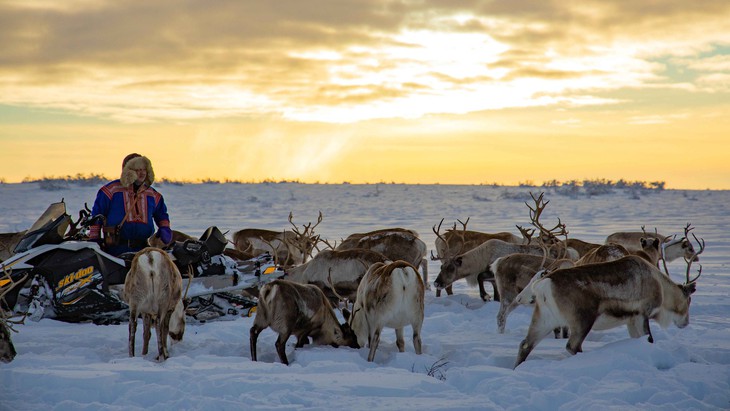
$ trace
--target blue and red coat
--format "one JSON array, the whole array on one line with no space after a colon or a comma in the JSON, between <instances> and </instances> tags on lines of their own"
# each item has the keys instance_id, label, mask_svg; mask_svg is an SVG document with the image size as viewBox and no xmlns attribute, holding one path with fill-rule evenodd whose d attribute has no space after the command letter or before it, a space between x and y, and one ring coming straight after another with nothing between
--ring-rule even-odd
<instances>
[{"instance_id":1,"label":"blue and red coat","mask_svg":"<svg viewBox=\"0 0 730 411\"><path fill-rule=\"evenodd\" d=\"M136 251L144 247L143 242L155 232L155 224L159 227L169 227L170 223L166 205L163 196L151 187L144 185L135 192L133 185L125 187L117 179L104 186L98 191L91 215L95 216L100 214L106 217L105 226L118 226L127 214L126 219L120 230L121 244L115 247L110 247L107 251L115 255L128 251ZM102 225L91 225L90 230L90 239L100 239Z\"/></svg>"}]
</instances>

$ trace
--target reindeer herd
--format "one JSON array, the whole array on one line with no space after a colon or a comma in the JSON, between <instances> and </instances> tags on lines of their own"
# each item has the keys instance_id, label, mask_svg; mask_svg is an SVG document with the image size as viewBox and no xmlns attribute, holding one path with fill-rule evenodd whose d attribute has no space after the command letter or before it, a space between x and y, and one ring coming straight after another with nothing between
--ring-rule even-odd
<instances>
[{"instance_id":1,"label":"reindeer herd","mask_svg":"<svg viewBox=\"0 0 730 411\"><path fill-rule=\"evenodd\" d=\"M645 231L613 233L601 245L568 237L568 230L559 218L555 227L548 228L539 220L549 201L531 194L534 205L527 203L532 228L517 226L520 236L507 232L491 234L467 230L468 219L441 233L443 220L433 227L436 254L430 258L442 262L434 284L437 298L443 288L450 295L454 281L465 279L470 285L479 287L480 297L485 301L491 300L483 283L491 283L495 301L500 301L497 316L498 333L504 333L508 314L521 305L533 307L532 319L526 336L519 346L515 367L522 363L537 344L551 332L568 338L566 349L571 355L582 351L582 343L590 331L614 328L625 324L632 339L648 334L648 341L653 342L650 319L665 327L673 323L683 329L689 322L689 304L702 268L692 277L691 267L704 250L704 241L696 237L688 223L679 238ZM290 335L296 336L296 349L308 343L356 348L369 348L367 360L373 362L383 328L395 328L397 349L404 352L404 327L410 326L415 353L421 354L425 293L428 288L427 247L415 231L403 228L392 228L353 234L333 245L314 231L324 218L320 212L317 222L297 227L290 212L288 220L294 229L279 232L257 229L243 229L232 234L235 255L252 257L268 251L288 275L261 287L258 298L258 309L249 334L251 360L257 361L257 336L268 327L278 334L275 346L280 362L289 364L284 348ZM166 252L150 246L136 255L125 283L124 296L130 307L129 338L129 355L133 357L137 316L143 316L145 355L153 327L157 329L158 361L168 359L167 336L178 342L183 337L185 317L180 273ZM9 362L16 355L10 339L11 324L6 313L0 317L0 361ZM679 258L686 260L685 282L679 285L671 280L667 263ZM338 320L335 310L340 310L344 323Z\"/></svg>"}]
</instances>

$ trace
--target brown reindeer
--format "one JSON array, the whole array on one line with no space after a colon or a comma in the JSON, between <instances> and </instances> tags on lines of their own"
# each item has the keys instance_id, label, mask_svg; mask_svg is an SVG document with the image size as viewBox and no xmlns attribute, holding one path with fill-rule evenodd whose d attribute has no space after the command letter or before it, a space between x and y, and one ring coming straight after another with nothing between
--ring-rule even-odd
<instances>
[{"instance_id":1,"label":"brown reindeer","mask_svg":"<svg viewBox=\"0 0 730 411\"><path fill-rule=\"evenodd\" d=\"M132 261L131 268L125 279L123 296L130 308L129 335L129 357L135 357L135 338L138 316L142 315L144 328L142 355L147 355L152 326L156 328L158 351L157 361L165 361L169 356L167 341L168 334L175 341L181 340L184 334L185 316L182 298L182 281L181 274L169 255L164 251L158 248L148 247L137 253Z\"/></svg>"},{"instance_id":2,"label":"brown reindeer","mask_svg":"<svg viewBox=\"0 0 730 411\"><path fill-rule=\"evenodd\" d=\"M557 270L538 280L531 287L535 300L535 307L526 339L521 342L515 367L522 363L533 349L550 331L559 326L569 326L570 335L566 348L573 355L582 351L582 343L591 329L604 330L626 324L632 339L649 334L648 342L653 343L649 320L654 318L664 329L673 323L682 329L689 324L690 295L695 291L695 284L701 273L690 280L690 267L694 258L704 250L704 242L698 241L700 248L688 261L685 284L677 284L655 266L639 256L628 256L614 261L592 264Z\"/></svg>"},{"instance_id":3,"label":"brown reindeer","mask_svg":"<svg viewBox=\"0 0 730 411\"><path fill-rule=\"evenodd\" d=\"M440 234L440 229L444 220L443 217L436 228L435 224L432 229L437 237L435 241L436 256L432 255L431 259L444 261L470 250L478 246L491 239L498 239L509 243L518 244L529 244L529 237L520 237L514 234L508 232L488 233L469 230L465 229L470 219L468 217L465 223L457 219L463 229L457 230L455 222L451 229L446 230L444 234ZM453 295L453 285L448 285L445 289L448 295ZM441 289L436 289L436 297L440 297L441 293Z\"/></svg>"},{"instance_id":4,"label":"brown reindeer","mask_svg":"<svg viewBox=\"0 0 730 411\"><path fill-rule=\"evenodd\" d=\"M579 258L581 258L586 254L592 250L600 246L600 244L592 243L588 242L575 238L568 238L566 241L566 245L570 248L576 251Z\"/></svg>"},{"instance_id":5,"label":"brown reindeer","mask_svg":"<svg viewBox=\"0 0 730 411\"><path fill-rule=\"evenodd\" d=\"M635 252L643 249L642 239L649 240L656 238L659 242L663 251L664 261L670 262L682 257L686 259L691 258L699 259L690 240L685 236L678 239L674 236L665 236L656 232L652 233L645 230L644 225L641 232L618 232L611 234L606 238L605 243L614 243L623 245L630 252ZM690 224L687 224L685 229L690 228Z\"/></svg>"},{"instance_id":6,"label":"brown reindeer","mask_svg":"<svg viewBox=\"0 0 730 411\"><path fill-rule=\"evenodd\" d=\"M197 240L197 239L189 235L177 230L172 230L172 238L171 243L167 245L163 243L161 239L155 234L151 235L147 240L148 246L157 248L164 249L172 247L176 242L183 242L187 240Z\"/></svg>"},{"instance_id":7,"label":"brown reindeer","mask_svg":"<svg viewBox=\"0 0 730 411\"><path fill-rule=\"evenodd\" d=\"M293 226L293 230L274 231L254 228L239 230L233 234L233 242L236 249L248 255L256 256L268 252L274 257L277 265L290 266L302 264L310 257L319 240L319 236L314 234L314 229L323 221L323 216L320 211L316 224L312 227L312 222L303 226L303 231L300 231L298 226L292 222L293 215L290 211L288 222Z\"/></svg>"},{"instance_id":8,"label":"brown reindeer","mask_svg":"<svg viewBox=\"0 0 730 411\"><path fill-rule=\"evenodd\" d=\"M381 332L384 327L394 328L396 335L396 344L400 352L404 352L405 348L403 329L406 325L410 325L412 329L414 347L416 354L422 354L421 330L424 317L424 286L414 266L405 261L400 260L390 263L375 263L370 267L360 283L357 292L357 299L353 307L352 313L344 312L350 326L355 335L360 346L369 345L368 361L372 362L379 344Z\"/></svg>"},{"instance_id":9,"label":"brown reindeer","mask_svg":"<svg viewBox=\"0 0 730 411\"><path fill-rule=\"evenodd\" d=\"M342 297L354 301L359 283L369 267L373 264L379 262L385 262L389 260L384 254L368 249L354 248L347 250L322 250L311 260L301 265L288 269L286 279L295 282L303 284L314 284L321 288L332 301Z\"/></svg>"},{"instance_id":10,"label":"brown reindeer","mask_svg":"<svg viewBox=\"0 0 730 411\"><path fill-rule=\"evenodd\" d=\"M550 258L544 259L542 255L516 253L501 257L495 260L490 269L494 274L497 289L500 296L500 307L497 316L498 333L504 333L508 316L520 303L516 298L524 289L530 285L536 273L543 270L552 271L561 268L567 268L576 265L573 261L566 259L555 260Z\"/></svg>"},{"instance_id":11,"label":"brown reindeer","mask_svg":"<svg viewBox=\"0 0 730 411\"><path fill-rule=\"evenodd\" d=\"M252 361L257 361L257 340L260 332L269 327L278 334L275 345L280 361L284 364L289 364L285 351L285 345L291 335L295 335L297 339L296 348L300 348L309 342L309 337L313 338L313 343L318 345L347 346L354 348L359 348L354 335L347 324L340 324L330 303L320 288L314 285L306 284L300 284L285 280L277 279L261 287L259 294L259 303L253 325L250 329L250 348Z\"/></svg>"},{"instance_id":12,"label":"brown reindeer","mask_svg":"<svg viewBox=\"0 0 730 411\"><path fill-rule=\"evenodd\" d=\"M17 245L23 237L27 232L26 230L20 232L0 233L0 261L3 261L14 255L14 250Z\"/></svg>"},{"instance_id":13,"label":"brown reindeer","mask_svg":"<svg viewBox=\"0 0 730 411\"><path fill-rule=\"evenodd\" d=\"M424 284L428 281L427 261L425 257L427 253L427 246L419 237L418 233L412 230L403 228L386 228L364 233L360 233L352 234L342 241L335 249L339 251L353 249L357 248L373 250L382 254L392 261L401 260L405 261L411 264L415 267L420 267L422 272Z\"/></svg>"}]
</instances>

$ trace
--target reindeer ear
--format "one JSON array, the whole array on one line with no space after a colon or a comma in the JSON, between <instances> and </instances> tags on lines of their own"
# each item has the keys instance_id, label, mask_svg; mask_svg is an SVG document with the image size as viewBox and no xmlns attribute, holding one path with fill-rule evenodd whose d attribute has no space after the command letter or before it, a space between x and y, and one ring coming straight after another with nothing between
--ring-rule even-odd
<instances>
[{"instance_id":1,"label":"reindeer ear","mask_svg":"<svg viewBox=\"0 0 730 411\"><path fill-rule=\"evenodd\" d=\"M647 239L643 237L640 238L640 243L642 247L646 247L647 241Z\"/></svg>"},{"instance_id":2,"label":"reindeer ear","mask_svg":"<svg viewBox=\"0 0 730 411\"><path fill-rule=\"evenodd\" d=\"M659 239L655 238L652 244L653 247L658 250L660 245L660 243Z\"/></svg>"},{"instance_id":3,"label":"reindeer ear","mask_svg":"<svg viewBox=\"0 0 730 411\"><path fill-rule=\"evenodd\" d=\"M683 292L685 296L689 296L695 292L696 290L696 283L692 282L693 283L686 284L681 288L683 288Z\"/></svg>"},{"instance_id":4,"label":"reindeer ear","mask_svg":"<svg viewBox=\"0 0 730 411\"><path fill-rule=\"evenodd\" d=\"M457 257L454 261L454 262L457 267L461 267L462 265L462 257Z\"/></svg>"}]
</instances>

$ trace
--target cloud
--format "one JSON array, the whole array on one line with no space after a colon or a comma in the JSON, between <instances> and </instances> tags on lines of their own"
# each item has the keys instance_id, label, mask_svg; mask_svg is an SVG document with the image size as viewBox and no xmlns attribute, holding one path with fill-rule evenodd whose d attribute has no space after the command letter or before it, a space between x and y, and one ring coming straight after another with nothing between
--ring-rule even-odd
<instances>
[{"instance_id":1,"label":"cloud","mask_svg":"<svg viewBox=\"0 0 730 411\"><path fill-rule=\"evenodd\" d=\"M132 122L268 116L299 121L343 122L389 117L413 118L432 114L469 112L511 107L559 104L568 101L598 104L617 101L594 93L675 85L655 58L674 58L703 75L694 79L695 92L727 92L725 77L728 67L727 40L730 36L725 18L730 12L730 2L704 0L701 7L687 1L549 1L473 2L330 0L268 2L217 0L205 2L76 0L72 2L0 2L0 104L60 109L79 114ZM711 83L720 78L717 90Z\"/></svg>"}]
</instances>

